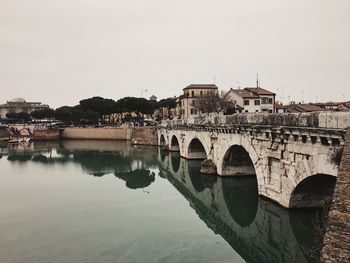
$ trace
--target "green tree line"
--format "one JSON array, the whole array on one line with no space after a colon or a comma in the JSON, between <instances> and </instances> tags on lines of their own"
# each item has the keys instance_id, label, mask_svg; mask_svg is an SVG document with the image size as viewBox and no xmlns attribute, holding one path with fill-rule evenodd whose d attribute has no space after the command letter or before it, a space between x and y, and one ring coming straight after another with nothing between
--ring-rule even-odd
<instances>
[{"instance_id":1,"label":"green tree line","mask_svg":"<svg viewBox=\"0 0 350 263\"><path fill-rule=\"evenodd\" d=\"M6 114L7 118L15 119L24 121L28 121L32 118L39 119L54 119L66 122L91 122L95 123L106 118L105 117L115 113L129 113L134 112L138 114L142 114L151 115L157 108L164 107L172 108L176 106L174 99L163 99L158 102L150 101L144 98L128 97L123 98L116 101L110 99L99 97L94 97L81 100L77 106L62 106L56 109L47 108L33 111L29 114L25 112L15 113L10 113Z\"/></svg>"}]
</instances>

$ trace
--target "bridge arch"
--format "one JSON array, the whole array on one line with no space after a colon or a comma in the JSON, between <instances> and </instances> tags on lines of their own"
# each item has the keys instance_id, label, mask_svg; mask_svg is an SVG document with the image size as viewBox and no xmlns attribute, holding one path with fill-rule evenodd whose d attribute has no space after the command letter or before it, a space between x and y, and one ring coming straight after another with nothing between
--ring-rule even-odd
<instances>
[{"instance_id":1,"label":"bridge arch","mask_svg":"<svg viewBox=\"0 0 350 263\"><path fill-rule=\"evenodd\" d=\"M160 134L159 139L159 146L163 147L164 145L165 147L166 143L165 136L162 134Z\"/></svg>"},{"instance_id":2,"label":"bridge arch","mask_svg":"<svg viewBox=\"0 0 350 263\"><path fill-rule=\"evenodd\" d=\"M241 176L248 175L255 175L255 168L249 154L243 146L235 144L230 147L226 152L223 158L222 162L222 166L221 175Z\"/></svg>"},{"instance_id":3,"label":"bridge arch","mask_svg":"<svg viewBox=\"0 0 350 263\"><path fill-rule=\"evenodd\" d=\"M176 151L176 152L180 151L180 146L178 138L177 139L176 135L174 135L171 137L170 150L172 151Z\"/></svg>"},{"instance_id":4,"label":"bridge arch","mask_svg":"<svg viewBox=\"0 0 350 263\"><path fill-rule=\"evenodd\" d=\"M336 181L336 177L328 174L314 174L316 175L309 176L305 178L297 184L291 194L289 202L289 208L323 208L331 203L333 194Z\"/></svg>"},{"instance_id":5,"label":"bridge arch","mask_svg":"<svg viewBox=\"0 0 350 263\"><path fill-rule=\"evenodd\" d=\"M187 149L187 154L186 158L189 159L206 159L207 157L207 152L203 144L199 139L195 137L189 143Z\"/></svg>"}]
</instances>

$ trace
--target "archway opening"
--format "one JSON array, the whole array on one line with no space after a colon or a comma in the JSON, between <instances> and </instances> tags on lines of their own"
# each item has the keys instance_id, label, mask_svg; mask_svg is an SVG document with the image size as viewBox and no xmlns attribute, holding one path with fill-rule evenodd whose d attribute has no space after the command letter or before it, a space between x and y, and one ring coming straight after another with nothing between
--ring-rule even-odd
<instances>
[{"instance_id":1,"label":"archway opening","mask_svg":"<svg viewBox=\"0 0 350 263\"><path fill-rule=\"evenodd\" d=\"M165 147L165 138L163 134L161 134L160 137L159 146L163 147L164 145Z\"/></svg>"},{"instance_id":2,"label":"archway opening","mask_svg":"<svg viewBox=\"0 0 350 263\"><path fill-rule=\"evenodd\" d=\"M187 159L206 159L207 155L205 149L203 145L198 138L194 138L189 145L188 150L188 154Z\"/></svg>"},{"instance_id":3,"label":"archway opening","mask_svg":"<svg viewBox=\"0 0 350 263\"><path fill-rule=\"evenodd\" d=\"M243 146L237 145L232 145L227 151L223 159L222 171L222 175L231 176L252 176L256 175L254 166L249 154L244 148Z\"/></svg>"},{"instance_id":4,"label":"archway opening","mask_svg":"<svg viewBox=\"0 0 350 263\"><path fill-rule=\"evenodd\" d=\"M169 150L174 151L180 151L179 142L176 136L174 135L173 134L171 141L171 149Z\"/></svg>"},{"instance_id":5,"label":"archway opening","mask_svg":"<svg viewBox=\"0 0 350 263\"><path fill-rule=\"evenodd\" d=\"M315 174L317 175L310 176L301 181L296 187L292 193L290 200L289 207L292 208L321 208L328 209L332 199L333 194L336 181L336 177L331 175L323 174Z\"/></svg>"}]
</instances>

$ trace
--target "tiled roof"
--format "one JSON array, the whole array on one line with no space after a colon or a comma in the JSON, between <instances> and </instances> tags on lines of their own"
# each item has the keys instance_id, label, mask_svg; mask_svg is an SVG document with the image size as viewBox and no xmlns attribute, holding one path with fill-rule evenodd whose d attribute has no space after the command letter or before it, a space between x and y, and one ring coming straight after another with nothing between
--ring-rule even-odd
<instances>
[{"instance_id":1,"label":"tiled roof","mask_svg":"<svg viewBox=\"0 0 350 263\"><path fill-rule=\"evenodd\" d=\"M248 87L244 88L244 89L254 93L254 94L259 95L276 95L276 94L272 92L262 88L258 87L253 88L251 87Z\"/></svg>"},{"instance_id":2,"label":"tiled roof","mask_svg":"<svg viewBox=\"0 0 350 263\"><path fill-rule=\"evenodd\" d=\"M214 84L190 84L190 85L183 89L183 90L190 89L218 89L218 87Z\"/></svg>"},{"instance_id":3,"label":"tiled roof","mask_svg":"<svg viewBox=\"0 0 350 263\"><path fill-rule=\"evenodd\" d=\"M244 89L231 89L225 96L231 92L233 92L240 96L240 97L245 98L257 98L259 97L252 92L248 91Z\"/></svg>"},{"instance_id":4,"label":"tiled roof","mask_svg":"<svg viewBox=\"0 0 350 263\"><path fill-rule=\"evenodd\" d=\"M324 109L316 105L312 104L293 104L295 105L290 105L288 108L288 112L292 112L290 113L297 112L305 112L320 111L324 111Z\"/></svg>"}]
</instances>

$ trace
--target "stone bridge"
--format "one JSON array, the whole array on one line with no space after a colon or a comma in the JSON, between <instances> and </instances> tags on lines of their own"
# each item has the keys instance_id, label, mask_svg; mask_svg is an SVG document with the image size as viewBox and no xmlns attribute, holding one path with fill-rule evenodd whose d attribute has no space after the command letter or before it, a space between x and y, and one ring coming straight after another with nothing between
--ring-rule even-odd
<instances>
[{"instance_id":1,"label":"stone bridge","mask_svg":"<svg viewBox=\"0 0 350 263\"><path fill-rule=\"evenodd\" d=\"M241 176L256 175L259 195L266 197L287 208L300 207L321 207L331 199L338 171L339 161L345 140L346 128L350 126L350 113L342 112L319 112L317 113L295 114L265 114L261 113L249 114L236 114L227 116L219 115L200 116L186 121L182 120L163 122L157 131L158 139L158 145L169 151L179 151L181 157L188 159L204 159L202 170L211 173L215 173L221 176Z\"/></svg>"}]
</instances>

